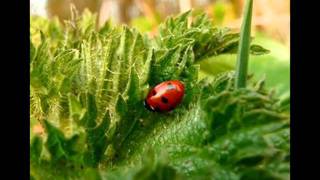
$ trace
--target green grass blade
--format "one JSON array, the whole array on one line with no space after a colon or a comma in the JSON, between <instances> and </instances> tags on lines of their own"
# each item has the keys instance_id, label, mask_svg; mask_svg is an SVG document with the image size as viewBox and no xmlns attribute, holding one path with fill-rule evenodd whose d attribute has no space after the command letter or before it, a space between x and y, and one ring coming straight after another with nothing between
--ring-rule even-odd
<instances>
[{"instance_id":1,"label":"green grass blade","mask_svg":"<svg viewBox=\"0 0 320 180\"><path fill-rule=\"evenodd\" d=\"M240 39L238 51L237 60L235 86L236 84L236 88L242 88L246 87L246 78L248 69L248 65L250 46L251 25L252 12L252 8L253 0L247 0L246 3L246 7L245 5L243 20L240 35Z\"/></svg>"}]
</instances>

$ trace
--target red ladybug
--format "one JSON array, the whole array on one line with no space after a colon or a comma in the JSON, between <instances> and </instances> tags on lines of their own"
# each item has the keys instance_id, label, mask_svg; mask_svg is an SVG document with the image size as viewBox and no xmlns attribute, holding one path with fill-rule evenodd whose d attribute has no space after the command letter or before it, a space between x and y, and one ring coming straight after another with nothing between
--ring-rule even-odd
<instances>
[{"instance_id":1,"label":"red ladybug","mask_svg":"<svg viewBox=\"0 0 320 180\"><path fill-rule=\"evenodd\" d=\"M184 86L180 81L176 80L169 80L171 81L166 81L159 84L152 89L148 94L144 102L145 107L149 110L152 111L161 112L165 112L173 110L176 106L180 104L183 98L184 94Z\"/></svg>"}]
</instances>

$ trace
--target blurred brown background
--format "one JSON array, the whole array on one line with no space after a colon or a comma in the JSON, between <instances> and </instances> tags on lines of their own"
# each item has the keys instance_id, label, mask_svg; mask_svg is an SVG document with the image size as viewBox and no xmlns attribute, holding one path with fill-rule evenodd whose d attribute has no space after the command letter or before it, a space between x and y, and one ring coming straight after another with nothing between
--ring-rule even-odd
<instances>
[{"instance_id":1,"label":"blurred brown background","mask_svg":"<svg viewBox=\"0 0 320 180\"><path fill-rule=\"evenodd\" d=\"M37 4L42 3L42 9L44 8L46 12L42 14L50 18L57 16L61 22L70 18L70 5L73 3L80 13L86 8L98 14L97 22L99 26L103 25L106 20L112 19L112 22L120 24L128 24L143 23L147 28L145 29L150 31L155 30L158 24L168 16L191 9L206 11L212 18L216 24L234 28L239 28L241 23L241 16L245 0L31 0L31 7L35 7ZM278 40L288 46L290 42L290 0L254 0L253 32L257 31L262 32Z\"/></svg>"}]
</instances>

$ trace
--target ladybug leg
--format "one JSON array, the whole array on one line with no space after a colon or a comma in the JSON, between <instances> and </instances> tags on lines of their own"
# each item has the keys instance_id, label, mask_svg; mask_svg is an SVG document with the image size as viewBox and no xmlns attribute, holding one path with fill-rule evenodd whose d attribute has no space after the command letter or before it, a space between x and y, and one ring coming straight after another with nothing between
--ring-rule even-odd
<instances>
[{"instance_id":1,"label":"ladybug leg","mask_svg":"<svg viewBox=\"0 0 320 180\"><path fill-rule=\"evenodd\" d=\"M158 112L162 112L159 107L155 107L154 111Z\"/></svg>"}]
</instances>

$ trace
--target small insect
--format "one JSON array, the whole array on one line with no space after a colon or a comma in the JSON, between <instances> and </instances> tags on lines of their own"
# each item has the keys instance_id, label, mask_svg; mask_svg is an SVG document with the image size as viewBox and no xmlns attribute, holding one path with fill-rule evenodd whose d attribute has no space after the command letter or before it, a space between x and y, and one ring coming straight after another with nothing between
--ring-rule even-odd
<instances>
[{"instance_id":1,"label":"small insect","mask_svg":"<svg viewBox=\"0 0 320 180\"><path fill-rule=\"evenodd\" d=\"M160 112L167 112L172 110L176 108L181 102L183 98L184 94L184 86L181 81L175 80L170 80L161 83L154 87L148 94L144 102L145 107L149 110L151 111Z\"/></svg>"}]
</instances>

